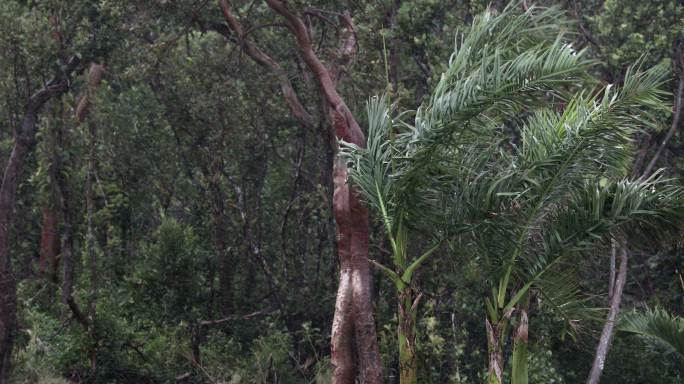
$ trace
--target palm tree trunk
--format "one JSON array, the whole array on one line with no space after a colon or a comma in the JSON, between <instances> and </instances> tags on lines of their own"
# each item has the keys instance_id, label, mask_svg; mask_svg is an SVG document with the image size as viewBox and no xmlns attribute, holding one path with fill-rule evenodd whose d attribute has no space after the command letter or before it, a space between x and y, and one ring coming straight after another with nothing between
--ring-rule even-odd
<instances>
[{"instance_id":1,"label":"palm tree trunk","mask_svg":"<svg viewBox=\"0 0 684 384\"><path fill-rule=\"evenodd\" d=\"M511 384L528 384L528 364L527 360L528 338L528 318L526 310L521 310L518 323L515 331L512 358Z\"/></svg>"},{"instance_id":2,"label":"palm tree trunk","mask_svg":"<svg viewBox=\"0 0 684 384\"><path fill-rule=\"evenodd\" d=\"M618 314L621 302L623 289L626 283L627 269L628 253L624 246L620 246L620 263L611 298L610 299L610 306L607 318L602 331L591 370L586 384L598 384L603 370L607 354L610 347L613 335L613 331Z\"/></svg>"},{"instance_id":3,"label":"palm tree trunk","mask_svg":"<svg viewBox=\"0 0 684 384\"><path fill-rule=\"evenodd\" d=\"M413 384L417 383L417 369L416 346L416 315L417 299L413 300L413 293L410 287L406 287L403 291L399 293L398 322L399 362L400 380L400 384Z\"/></svg>"},{"instance_id":4,"label":"palm tree trunk","mask_svg":"<svg viewBox=\"0 0 684 384\"><path fill-rule=\"evenodd\" d=\"M488 356L489 360L488 369L488 384L503 384L503 351L501 343L501 333L503 320L499 321L494 328L488 319L486 319L486 329L488 344Z\"/></svg>"}]
</instances>

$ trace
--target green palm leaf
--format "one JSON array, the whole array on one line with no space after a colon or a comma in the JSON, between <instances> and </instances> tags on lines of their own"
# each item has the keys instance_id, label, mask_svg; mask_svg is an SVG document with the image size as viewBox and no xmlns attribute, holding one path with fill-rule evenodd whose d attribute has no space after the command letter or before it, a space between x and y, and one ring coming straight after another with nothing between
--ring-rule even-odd
<instances>
[{"instance_id":1,"label":"green palm leaf","mask_svg":"<svg viewBox=\"0 0 684 384\"><path fill-rule=\"evenodd\" d=\"M622 316L618 326L618 330L639 335L649 340L664 346L674 351L682 358L684 358L684 319L678 316L672 315L663 309L659 308L655 308L640 312L634 311Z\"/></svg>"}]
</instances>

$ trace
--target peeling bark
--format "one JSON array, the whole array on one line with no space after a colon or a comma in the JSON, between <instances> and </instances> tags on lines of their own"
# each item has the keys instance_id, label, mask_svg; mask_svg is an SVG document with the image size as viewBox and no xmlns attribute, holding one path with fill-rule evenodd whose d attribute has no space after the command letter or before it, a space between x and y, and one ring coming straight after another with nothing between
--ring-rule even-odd
<instances>
[{"instance_id":1,"label":"peeling bark","mask_svg":"<svg viewBox=\"0 0 684 384\"><path fill-rule=\"evenodd\" d=\"M337 223L338 249L341 269L333 327L332 350L332 363L335 368L333 383L354 383L356 372L363 383L381 383L381 366L371 300L371 279L368 257L369 226L367 209L346 182L346 166L337 161L334 170L336 180L334 192L333 215ZM333 139L340 139L365 147L365 137L349 108L337 91L336 86L342 75L342 67L349 63L356 51L356 35L352 19L348 13L341 14L339 18L342 25L341 44L336 57L327 68L315 54L307 27L299 15L292 12L281 1L267 1L268 6L286 19L288 28L294 35L301 58L316 79L333 128L329 135ZM244 52L258 64L272 72L278 80L283 96L292 114L303 127L316 128L312 118L299 99L282 66L246 38L242 25L232 13L227 0L218 0L226 25L212 25L211 28L242 48Z\"/></svg>"},{"instance_id":2,"label":"peeling bark","mask_svg":"<svg viewBox=\"0 0 684 384\"><path fill-rule=\"evenodd\" d=\"M368 255L369 232L368 211L351 186L339 191L337 187L335 193L345 193L349 199L349 210L341 211L337 205L333 207L336 219L344 214L350 217L340 222L350 223L351 242L350 240L352 307L359 378L362 383L382 383L382 372L372 305L372 288ZM338 67L328 68L323 64L314 51L309 31L301 17L294 13L283 3L277 0L266 0L269 7L285 18L294 37L301 57L313 74L328 105L335 135L339 139L364 147L366 143L365 136L353 115L335 87L340 71ZM351 18L347 13L340 17L345 28L345 32L338 63L344 63L354 52L356 43L354 27ZM336 381L333 375L334 383L352 383L349 381ZM341 253L341 264L345 253ZM347 281L340 281L340 285L344 285ZM336 318L340 319L344 317L336 314ZM340 278L347 278L342 273ZM332 362L337 367L337 361Z\"/></svg>"},{"instance_id":3,"label":"peeling bark","mask_svg":"<svg viewBox=\"0 0 684 384\"><path fill-rule=\"evenodd\" d=\"M503 354L501 342L501 323L497 324L494 328L487 318L486 321L486 331L488 343L488 355L489 359L488 370L488 384L503 384Z\"/></svg>"},{"instance_id":4,"label":"peeling bark","mask_svg":"<svg viewBox=\"0 0 684 384\"><path fill-rule=\"evenodd\" d=\"M338 252L340 262L339 281L331 335L331 359L333 366L333 383L353 383L356 376L356 368L353 344L353 334L352 303L353 299L351 253L351 243L352 239L350 216L349 186L347 182L347 167L339 158L334 166L333 177L334 185L333 208L336 224Z\"/></svg>"}]
</instances>

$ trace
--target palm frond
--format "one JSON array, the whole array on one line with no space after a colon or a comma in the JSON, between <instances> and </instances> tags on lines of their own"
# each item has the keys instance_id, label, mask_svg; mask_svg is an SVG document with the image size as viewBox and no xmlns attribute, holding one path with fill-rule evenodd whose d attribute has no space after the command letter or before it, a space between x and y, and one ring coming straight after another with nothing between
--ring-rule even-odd
<instances>
[{"instance_id":1,"label":"palm frond","mask_svg":"<svg viewBox=\"0 0 684 384\"><path fill-rule=\"evenodd\" d=\"M641 312L633 311L622 316L618 325L618 330L639 335L649 340L665 346L674 351L682 358L684 358L684 319L678 316L672 315L660 307Z\"/></svg>"},{"instance_id":2,"label":"palm frond","mask_svg":"<svg viewBox=\"0 0 684 384\"><path fill-rule=\"evenodd\" d=\"M537 182L532 185L539 187L540 206L563 197L568 189L598 174L624 175L631 164L633 152L631 145L633 134L653 120L652 115L665 106L660 88L666 77L667 69L661 65L641 72L636 65L629 68L622 88L607 86L594 96L588 97L581 93L568 103L561 116L547 109L538 111L529 119L521 130L520 171Z\"/></svg>"},{"instance_id":3,"label":"palm frond","mask_svg":"<svg viewBox=\"0 0 684 384\"><path fill-rule=\"evenodd\" d=\"M684 189L674 185L660 175L656 175L646 180L610 182L604 179L591 183L587 182L584 187L572 193L565 206L557 206L544 223L536 244L530 245L520 262L516 264L515 272L520 280L525 282L521 292L534 287L543 290L550 273L560 262L589 249L610 236L620 233L631 238L638 236L647 242L670 240L678 235L681 229L680 223L684 220ZM574 289L569 280L562 285L557 285L552 289L570 292ZM515 297L508 305L515 305Z\"/></svg>"},{"instance_id":4,"label":"palm frond","mask_svg":"<svg viewBox=\"0 0 684 384\"><path fill-rule=\"evenodd\" d=\"M393 196L394 192L392 174L393 149L389 137L392 122L386 97L384 96L371 98L367 104L368 128L366 148L362 148L351 143L341 142L341 154L349 164L349 177L358 191L370 205L383 215L383 219L390 225L393 220Z\"/></svg>"},{"instance_id":5,"label":"palm frond","mask_svg":"<svg viewBox=\"0 0 684 384\"><path fill-rule=\"evenodd\" d=\"M477 18L468 32L457 36L455 48L450 60L448 70L443 74L429 102L417 110L414 122L398 137L408 162L405 172L409 174L424 174L424 167L435 162L432 156L437 148L449 148L451 152L491 142L506 120L517 119L520 110L546 105L554 99L558 100L567 98L565 87L582 83L588 78L586 69L591 63L582 52L575 51L565 37L562 12L554 8L530 7L526 13L520 13L515 5L511 4L499 14L487 13Z\"/></svg>"}]
</instances>

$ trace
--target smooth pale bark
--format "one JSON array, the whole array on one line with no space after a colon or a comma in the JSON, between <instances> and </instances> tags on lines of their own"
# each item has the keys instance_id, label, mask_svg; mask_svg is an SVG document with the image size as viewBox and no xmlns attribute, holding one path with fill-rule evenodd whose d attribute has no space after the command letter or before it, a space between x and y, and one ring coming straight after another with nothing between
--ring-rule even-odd
<instances>
[{"instance_id":1,"label":"smooth pale bark","mask_svg":"<svg viewBox=\"0 0 684 384\"><path fill-rule=\"evenodd\" d=\"M607 318L600 337L592 367L586 384L598 384L604 367L606 358L611 344L615 323L617 319L622 298L622 294L626 281L627 273L628 251L621 245L619 249L620 257L620 262L616 280L615 279L613 295L610 299L610 306Z\"/></svg>"},{"instance_id":2,"label":"smooth pale bark","mask_svg":"<svg viewBox=\"0 0 684 384\"><path fill-rule=\"evenodd\" d=\"M351 246L350 197L346 165L338 158L334 166L333 177L334 188L333 201L333 211L336 223L338 254L340 261L339 281L331 335L331 359L333 366L333 383L353 383L357 374L355 361L353 339L352 298L353 294L352 283Z\"/></svg>"}]
</instances>

